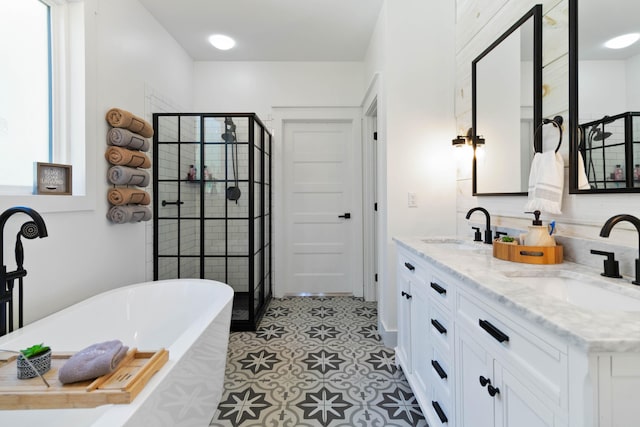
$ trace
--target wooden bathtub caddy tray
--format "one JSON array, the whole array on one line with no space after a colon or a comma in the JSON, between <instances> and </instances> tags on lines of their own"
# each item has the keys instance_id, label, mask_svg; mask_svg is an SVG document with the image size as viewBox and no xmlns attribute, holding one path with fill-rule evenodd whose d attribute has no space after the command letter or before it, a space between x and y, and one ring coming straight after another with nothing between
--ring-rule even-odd
<instances>
[{"instance_id":1,"label":"wooden bathtub caddy tray","mask_svg":"<svg viewBox=\"0 0 640 427\"><path fill-rule=\"evenodd\" d=\"M559 264L563 262L563 245L549 246L528 246L502 242L494 239L493 246L493 256L500 259L515 262L534 264Z\"/></svg>"},{"instance_id":2,"label":"wooden bathtub caddy tray","mask_svg":"<svg viewBox=\"0 0 640 427\"><path fill-rule=\"evenodd\" d=\"M48 389L39 376L29 379L17 379L17 373L16 363L17 355L13 354L0 352L0 410L13 409L91 408L107 404L124 404L131 403L152 377L168 361L168 351L164 349L153 352L142 352L134 348L130 350L114 372L100 377L92 381L87 381L68 384L63 384L58 381L58 370L74 353L52 353L51 370L43 375L50 385Z\"/></svg>"}]
</instances>

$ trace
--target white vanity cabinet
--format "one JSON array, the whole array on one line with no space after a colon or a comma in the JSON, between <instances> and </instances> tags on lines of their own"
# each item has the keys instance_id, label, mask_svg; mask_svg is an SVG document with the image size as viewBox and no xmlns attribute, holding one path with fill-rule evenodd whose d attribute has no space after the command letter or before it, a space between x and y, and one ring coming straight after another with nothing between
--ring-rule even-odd
<instances>
[{"instance_id":1,"label":"white vanity cabinet","mask_svg":"<svg viewBox=\"0 0 640 427\"><path fill-rule=\"evenodd\" d=\"M406 255L400 255L398 258L397 273L397 285L398 293L397 298L398 328L396 354L396 363L401 366L405 374L408 375L412 372L412 363L411 355L412 342L411 335L412 331L411 324L411 318L413 301L412 292L412 283L417 280L417 276L416 271L417 261L411 257Z\"/></svg>"},{"instance_id":2,"label":"white vanity cabinet","mask_svg":"<svg viewBox=\"0 0 640 427\"><path fill-rule=\"evenodd\" d=\"M483 296L400 245L398 252L399 322L397 360L404 372L430 426L491 427L560 427L567 426L567 352L562 343L527 322L518 323L484 300Z\"/></svg>"},{"instance_id":3,"label":"white vanity cabinet","mask_svg":"<svg viewBox=\"0 0 640 427\"><path fill-rule=\"evenodd\" d=\"M453 337L454 331L451 312L453 294L447 283L434 275L433 270L427 263L400 248L398 259L398 346L396 350L397 363L403 370L430 426L446 426L455 425L454 394L455 383L453 349L454 344Z\"/></svg>"},{"instance_id":4,"label":"white vanity cabinet","mask_svg":"<svg viewBox=\"0 0 640 427\"><path fill-rule=\"evenodd\" d=\"M607 398L599 400L598 409L600 425L608 427L637 427L640 423L640 406L637 402L637 396L640 389L640 354L599 354L595 359L597 375L598 395ZM630 404L630 400L637 403Z\"/></svg>"},{"instance_id":5,"label":"white vanity cabinet","mask_svg":"<svg viewBox=\"0 0 640 427\"><path fill-rule=\"evenodd\" d=\"M542 333L533 325L522 326L482 303L478 295L462 291L458 294L456 333L456 351L458 384L457 405L459 426L556 427L567 425L567 355L563 345L545 336L541 337L536 333Z\"/></svg>"}]
</instances>

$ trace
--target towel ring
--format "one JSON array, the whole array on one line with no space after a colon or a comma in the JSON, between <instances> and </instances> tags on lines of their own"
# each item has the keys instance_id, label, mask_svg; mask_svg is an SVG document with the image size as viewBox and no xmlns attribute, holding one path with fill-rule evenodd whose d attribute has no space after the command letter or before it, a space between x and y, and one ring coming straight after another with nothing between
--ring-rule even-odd
<instances>
[{"instance_id":1,"label":"towel ring","mask_svg":"<svg viewBox=\"0 0 640 427\"><path fill-rule=\"evenodd\" d=\"M562 143L563 136L562 125L563 121L563 117L558 115L551 119L543 119L542 123L535 129L533 137L534 141L534 153L535 151L535 142L536 136L538 132L543 126L547 124L551 124L558 129L559 133L559 139L558 144L555 150L556 154L557 153Z\"/></svg>"}]
</instances>

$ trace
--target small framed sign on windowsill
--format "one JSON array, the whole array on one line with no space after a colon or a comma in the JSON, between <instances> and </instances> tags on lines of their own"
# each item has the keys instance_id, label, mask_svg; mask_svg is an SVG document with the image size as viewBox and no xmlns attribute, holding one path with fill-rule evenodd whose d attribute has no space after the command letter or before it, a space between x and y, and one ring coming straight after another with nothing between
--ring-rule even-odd
<instances>
[{"instance_id":1,"label":"small framed sign on windowsill","mask_svg":"<svg viewBox=\"0 0 640 427\"><path fill-rule=\"evenodd\" d=\"M72 166L59 164L38 162L36 165L36 177L35 194L42 195L72 195Z\"/></svg>"}]
</instances>

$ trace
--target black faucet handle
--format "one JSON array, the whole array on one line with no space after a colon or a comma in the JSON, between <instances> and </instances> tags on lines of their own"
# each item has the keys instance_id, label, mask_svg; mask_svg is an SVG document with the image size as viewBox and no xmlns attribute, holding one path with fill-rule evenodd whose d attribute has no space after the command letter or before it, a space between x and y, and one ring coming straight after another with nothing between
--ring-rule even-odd
<instances>
[{"instance_id":1,"label":"black faucet handle","mask_svg":"<svg viewBox=\"0 0 640 427\"><path fill-rule=\"evenodd\" d=\"M608 258L604 260L604 272L600 275L607 277L616 278L620 278L622 277L619 272L619 262L615 258L615 253L611 252L596 250L592 249L590 252L593 254L605 256Z\"/></svg>"},{"instance_id":2,"label":"black faucet handle","mask_svg":"<svg viewBox=\"0 0 640 427\"><path fill-rule=\"evenodd\" d=\"M497 231L496 232L496 238L500 238L502 236L507 236L508 234L507 232Z\"/></svg>"},{"instance_id":3,"label":"black faucet handle","mask_svg":"<svg viewBox=\"0 0 640 427\"><path fill-rule=\"evenodd\" d=\"M481 241L482 241L482 235L479 227L472 227L473 230L475 230L474 237L474 241L478 242Z\"/></svg>"}]
</instances>

